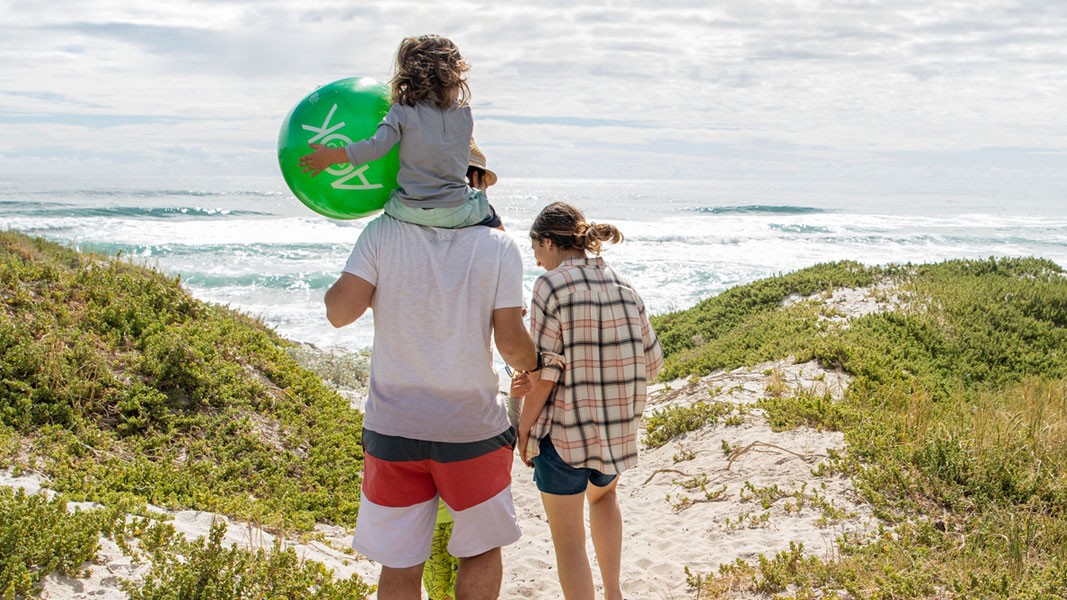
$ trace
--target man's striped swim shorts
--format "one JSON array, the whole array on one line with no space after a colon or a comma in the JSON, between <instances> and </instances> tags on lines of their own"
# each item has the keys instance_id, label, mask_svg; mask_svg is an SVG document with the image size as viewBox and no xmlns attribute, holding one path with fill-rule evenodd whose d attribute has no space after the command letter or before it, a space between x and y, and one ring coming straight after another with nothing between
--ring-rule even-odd
<instances>
[{"instance_id":1,"label":"man's striped swim shorts","mask_svg":"<svg viewBox=\"0 0 1067 600\"><path fill-rule=\"evenodd\" d=\"M357 551L387 567L404 568L418 565L429 557L440 497L454 517L454 525L447 551L455 557L470 557L516 542L520 537L511 490L511 473L515 435L512 429L490 439L464 443L432 442L379 434L365 429L363 433L364 469L360 505L353 545Z\"/></svg>"}]
</instances>

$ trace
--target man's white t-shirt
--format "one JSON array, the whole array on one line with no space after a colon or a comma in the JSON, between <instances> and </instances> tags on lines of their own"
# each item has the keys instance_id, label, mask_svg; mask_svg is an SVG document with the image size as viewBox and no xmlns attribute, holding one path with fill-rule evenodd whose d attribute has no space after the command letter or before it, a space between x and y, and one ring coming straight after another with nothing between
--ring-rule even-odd
<instances>
[{"instance_id":1,"label":"man's white t-shirt","mask_svg":"<svg viewBox=\"0 0 1067 600\"><path fill-rule=\"evenodd\" d=\"M374 327L369 393L365 410L364 427L380 434L437 442L468 442L492 438L509 428L506 410L497 400L498 378L492 364L491 336L493 310L523 306L522 259L516 243L502 231L482 226L448 229L417 226L382 215L370 222L360 236L344 270L371 283L376 288L372 304Z\"/></svg>"}]
</instances>

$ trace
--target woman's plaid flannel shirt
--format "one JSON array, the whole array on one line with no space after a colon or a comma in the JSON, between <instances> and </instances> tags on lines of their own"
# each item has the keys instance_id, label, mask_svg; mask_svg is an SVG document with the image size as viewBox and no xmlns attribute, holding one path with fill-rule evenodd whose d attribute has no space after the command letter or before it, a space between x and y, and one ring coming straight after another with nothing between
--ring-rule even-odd
<instances>
[{"instance_id":1,"label":"woman's plaid flannel shirt","mask_svg":"<svg viewBox=\"0 0 1067 600\"><path fill-rule=\"evenodd\" d=\"M662 350L648 320L644 303L628 281L618 275L599 258L567 258L559 267L542 275L534 284L531 317L531 331L539 351L545 353L545 364L540 378L557 383L531 432L531 439L540 439L548 434L561 458L573 467L594 469L607 474L620 473L636 464L638 451L637 437L640 420L646 402L647 384L655 378L663 363Z\"/></svg>"}]
</instances>

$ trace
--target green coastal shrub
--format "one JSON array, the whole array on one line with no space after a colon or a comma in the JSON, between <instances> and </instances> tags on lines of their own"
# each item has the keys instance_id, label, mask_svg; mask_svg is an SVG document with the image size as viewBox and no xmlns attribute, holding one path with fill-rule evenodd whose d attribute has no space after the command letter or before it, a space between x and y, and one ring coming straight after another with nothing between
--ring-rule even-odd
<instances>
[{"instance_id":1,"label":"green coastal shrub","mask_svg":"<svg viewBox=\"0 0 1067 600\"><path fill-rule=\"evenodd\" d=\"M726 402L697 402L689 406L675 406L653 412L645 418L646 434L642 441L648 448L656 448L664 445L673 439L687 432L694 431L708 425L717 423L719 419L728 415L736 409L733 404Z\"/></svg>"},{"instance_id":2,"label":"green coastal shrub","mask_svg":"<svg viewBox=\"0 0 1067 600\"><path fill-rule=\"evenodd\" d=\"M752 317L777 310L786 298L792 296L805 297L820 292L842 287L864 287L874 283L884 275L882 269L869 267L853 262L840 262L820 265L791 274L773 277L730 289L717 296L705 300L690 309L651 317L652 323L666 355L672 358L687 350L701 346L707 341L714 340L748 322ZM674 377L684 374L672 372ZM702 368L714 370L714 366Z\"/></svg>"},{"instance_id":3,"label":"green coastal shrub","mask_svg":"<svg viewBox=\"0 0 1067 600\"><path fill-rule=\"evenodd\" d=\"M843 430L851 420L859 418L848 406L833 400L828 392L818 393L807 390L802 390L791 396L762 398L757 401L756 406L764 410L769 423L775 431L791 429L801 426L834 431Z\"/></svg>"},{"instance_id":4,"label":"green coastal shrub","mask_svg":"<svg viewBox=\"0 0 1067 600\"><path fill-rule=\"evenodd\" d=\"M101 511L83 511L67 512L66 501L51 500L39 495L26 496L22 489L0 487L0 599L27 597L36 592L43 577L54 571L73 576L79 575L83 563L92 559L97 549L99 533L103 527L102 520L107 516Z\"/></svg>"},{"instance_id":5,"label":"green coastal shrub","mask_svg":"<svg viewBox=\"0 0 1067 600\"><path fill-rule=\"evenodd\" d=\"M130 598L365 598L371 590L357 577L338 582L322 565L300 560L292 550L256 551L223 547L217 527L208 540L185 542L160 523L143 531L127 522L126 514L145 514L145 502L173 509L198 509L225 513L272 529L310 531L317 522L354 526L362 471L361 415L314 373L300 366L292 357L296 345L282 339L261 324L234 311L195 300L181 288L180 280L115 259L81 254L55 244L10 232L0 232L0 467L29 467L44 474L63 500L94 500L107 509L66 513L64 501L24 495L0 487L0 598L19 598L33 593L43 577L54 571L79 576L82 564L94 558L100 536L111 537L129 552L131 537L147 549L152 567L144 585L128 585ZM366 367L354 359L348 363L357 371Z\"/></svg>"},{"instance_id":6,"label":"green coastal shrub","mask_svg":"<svg viewBox=\"0 0 1067 600\"><path fill-rule=\"evenodd\" d=\"M849 454L839 464L891 529L864 540L840 538L836 561L795 560L795 551L743 567L733 566L703 582L705 594L721 590L778 593L789 588L802 597L908 598L919 597L992 598L1062 598L1067 588L1067 337L1067 275L1059 265L1041 259L992 259L856 269L848 263L825 265L742 287L709 299L689 311L655 320L658 335L670 341L666 376L704 375L718 369L791 356L845 369L853 378L843 400L836 402L810 395L762 399L759 403L775 427L804 425L840 429L845 435ZM859 272L870 282L892 281L907 302L891 311L853 319L848 325L811 326L811 314L781 306L781 300L804 281L806 294L833 291L810 284L817 274L836 273ZM767 329L763 325L780 319L791 323Z\"/></svg>"},{"instance_id":7,"label":"green coastal shrub","mask_svg":"<svg viewBox=\"0 0 1067 600\"><path fill-rule=\"evenodd\" d=\"M18 460L49 476L50 486L70 499L91 499L107 505L138 499L171 508L189 508L222 512L241 518L253 518L272 528L310 529L316 521L352 526L357 512L362 466L361 415L315 374L300 366L290 353L296 347L257 322L232 310L198 301L183 290L179 280L117 259L81 254L61 246L12 232L0 233L0 440L25 450L0 452L0 468Z\"/></svg>"},{"instance_id":8,"label":"green coastal shrub","mask_svg":"<svg viewBox=\"0 0 1067 600\"><path fill-rule=\"evenodd\" d=\"M186 541L166 525L154 525L155 530L146 532L145 537L154 539L150 570L140 585L128 583L124 586L131 600L255 600L263 598L287 598L307 600L358 600L368 598L374 589L356 576L343 580L336 580L333 573L319 562L302 560L292 548L283 548L279 542L270 550L252 550L223 544L226 528L222 522L213 524L209 535L192 542Z\"/></svg>"}]
</instances>

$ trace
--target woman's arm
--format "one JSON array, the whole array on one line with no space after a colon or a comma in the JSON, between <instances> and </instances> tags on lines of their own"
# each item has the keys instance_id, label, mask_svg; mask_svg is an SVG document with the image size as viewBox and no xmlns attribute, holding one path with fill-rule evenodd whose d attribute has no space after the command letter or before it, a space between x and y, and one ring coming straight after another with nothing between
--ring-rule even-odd
<instances>
[{"instance_id":1,"label":"woman's arm","mask_svg":"<svg viewBox=\"0 0 1067 600\"><path fill-rule=\"evenodd\" d=\"M643 300L635 293L639 310L639 315L641 323L641 330L644 343L644 347L646 374L646 381L651 382L655 380L659 373L664 363L664 356L657 336L650 323Z\"/></svg>"}]
</instances>

